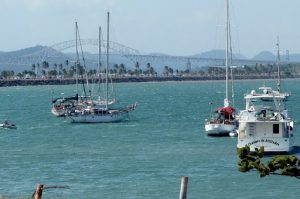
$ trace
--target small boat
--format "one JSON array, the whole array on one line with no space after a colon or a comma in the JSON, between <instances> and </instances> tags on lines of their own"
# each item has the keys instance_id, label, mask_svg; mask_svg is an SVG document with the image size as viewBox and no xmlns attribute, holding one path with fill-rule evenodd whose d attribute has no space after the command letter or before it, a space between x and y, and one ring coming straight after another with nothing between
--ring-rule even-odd
<instances>
[{"instance_id":1,"label":"small boat","mask_svg":"<svg viewBox=\"0 0 300 199\"><path fill-rule=\"evenodd\" d=\"M17 129L17 126L14 124L10 124L6 121L3 122L5 123L0 124L0 128L11 129Z\"/></svg>"}]
</instances>

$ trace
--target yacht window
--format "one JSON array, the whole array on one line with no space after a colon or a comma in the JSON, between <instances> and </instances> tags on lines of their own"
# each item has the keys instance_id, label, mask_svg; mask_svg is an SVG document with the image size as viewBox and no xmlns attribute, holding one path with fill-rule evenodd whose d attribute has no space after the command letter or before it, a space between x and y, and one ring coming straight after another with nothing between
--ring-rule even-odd
<instances>
[{"instance_id":1,"label":"yacht window","mask_svg":"<svg viewBox=\"0 0 300 199\"><path fill-rule=\"evenodd\" d=\"M279 134L279 124L273 124L273 134Z\"/></svg>"}]
</instances>

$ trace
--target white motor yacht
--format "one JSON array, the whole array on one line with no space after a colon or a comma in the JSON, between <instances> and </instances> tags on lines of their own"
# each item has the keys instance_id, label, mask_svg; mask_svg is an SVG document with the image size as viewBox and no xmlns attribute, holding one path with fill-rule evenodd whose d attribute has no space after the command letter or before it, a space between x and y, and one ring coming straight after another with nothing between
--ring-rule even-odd
<instances>
[{"instance_id":1,"label":"white motor yacht","mask_svg":"<svg viewBox=\"0 0 300 199\"><path fill-rule=\"evenodd\" d=\"M281 95L277 95L273 93L258 95L253 90L251 93L245 95L246 105L245 110L240 111L239 118L238 141L237 147L240 148L245 146L249 146L251 151L255 151L255 148L259 148L263 146L266 152L292 152L294 145L294 140L295 140L293 132L294 124L293 120L288 116L288 112L285 106L284 101L285 97Z\"/></svg>"}]
</instances>

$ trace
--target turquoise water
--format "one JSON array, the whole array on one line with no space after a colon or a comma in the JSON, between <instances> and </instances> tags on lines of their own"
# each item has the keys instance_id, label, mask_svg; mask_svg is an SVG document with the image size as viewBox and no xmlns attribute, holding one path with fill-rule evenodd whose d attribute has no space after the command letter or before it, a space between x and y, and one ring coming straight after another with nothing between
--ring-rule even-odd
<instances>
[{"instance_id":1,"label":"turquoise water","mask_svg":"<svg viewBox=\"0 0 300 199\"><path fill-rule=\"evenodd\" d=\"M7 119L13 122L18 126L17 130L0 129L0 196L19 197L30 197L39 182L47 186L56 185L69 186L70 189L45 190L43 198L83 198L94 199L98 198L147 199L158 198L171 199L178 198L180 186L180 177L189 176L188 198L192 199L207 198L298 198L300 193L299 180L290 177L272 176L260 178L258 172L242 173L238 172L236 150L237 138L217 138L207 137L204 132L204 120L209 116L210 110L208 103L222 104L225 86L223 82L164 82L162 83L127 83L117 84L118 97L122 106L138 101L139 107L130 115L130 120L122 123L106 124L68 124L64 119L54 117L50 112L52 91L57 97L62 91L66 95L73 94L74 86L45 86L0 88L1 97L0 110L0 120ZM286 80L283 88L292 92L292 96L288 104L292 116L298 121L300 120L300 97L299 86L300 80ZM240 108L244 107L243 93L263 85L263 81L241 81L236 83L236 107ZM296 130L296 143L300 146L300 136ZM274 82L268 81L264 84L273 86Z\"/></svg>"}]
</instances>

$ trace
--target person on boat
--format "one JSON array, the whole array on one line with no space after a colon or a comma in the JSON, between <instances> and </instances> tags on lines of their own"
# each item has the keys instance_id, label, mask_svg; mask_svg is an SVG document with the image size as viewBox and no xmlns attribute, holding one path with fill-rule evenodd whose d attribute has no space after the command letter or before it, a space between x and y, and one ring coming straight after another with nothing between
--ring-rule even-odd
<instances>
[{"instance_id":1,"label":"person on boat","mask_svg":"<svg viewBox=\"0 0 300 199\"><path fill-rule=\"evenodd\" d=\"M9 124L7 120L4 120L3 124L4 126L8 126Z\"/></svg>"},{"instance_id":2,"label":"person on boat","mask_svg":"<svg viewBox=\"0 0 300 199\"><path fill-rule=\"evenodd\" d=\"M255 116L259 116L265 118L266 116L267 111L264 109L259 112L255 114L257 115Z\"/></svg>"}]
</instances>

